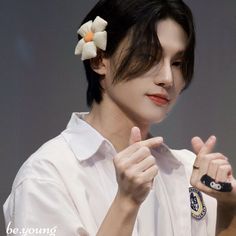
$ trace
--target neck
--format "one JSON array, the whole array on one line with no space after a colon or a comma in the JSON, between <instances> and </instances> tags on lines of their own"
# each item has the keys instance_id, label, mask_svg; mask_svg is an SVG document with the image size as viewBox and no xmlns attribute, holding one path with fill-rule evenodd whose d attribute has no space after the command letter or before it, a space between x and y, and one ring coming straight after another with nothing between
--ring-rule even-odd
<instances>
[{"instance_id":1,"label":"neck","mask_svg":"<svg viewBox=\"0 0 236 236\"><path fill-rule=\"evenodd\" d=\"M85 121L93 127L107 139L112 143L118 153L127 147L128 147L131 128L135 126L139 127L141 132L142 140L146 139L148 136L149 124L141 124L135 121L128 117L126 113L125 113L113 104L107 103L106 101L102 101L102 103L98 105L99 104L94 103L90 112L86 117L85 115Z\"/></svg>"}]
</instances>

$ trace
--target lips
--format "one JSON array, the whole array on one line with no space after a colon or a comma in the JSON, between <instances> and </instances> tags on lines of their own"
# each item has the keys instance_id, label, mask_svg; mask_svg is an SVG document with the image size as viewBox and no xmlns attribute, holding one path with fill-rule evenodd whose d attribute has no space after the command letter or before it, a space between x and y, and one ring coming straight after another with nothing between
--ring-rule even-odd
<instances>
[{"instance_id":1,"label":"lips","mask_svg":"<svg viewBox=\"0 0 236 236\"><path fill-rule=\"evenodd\" d=\"M157 105L162 105L160 106L167 105L170 101L167 97L167 96L163 94L154 94L152 95L147 95L149 99Z\"/></svg>"}]
</instances>

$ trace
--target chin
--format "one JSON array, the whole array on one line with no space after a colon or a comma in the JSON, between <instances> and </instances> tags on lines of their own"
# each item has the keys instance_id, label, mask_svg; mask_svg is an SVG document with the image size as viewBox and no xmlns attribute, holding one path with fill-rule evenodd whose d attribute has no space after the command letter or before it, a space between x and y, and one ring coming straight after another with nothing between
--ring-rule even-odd
<instances>
[{"instance_id":1,"label":"chin","mask_svg":"<svg viewBox=\"0 0 236 236\"><path fill-rule=\"evenodd\" d=\"M141 123L146 123L144 124L150 125L157 124L161 122L167 117L167 113L162 111L160 112L146 111L144 112L143 112L140 118Z\"/></svg>"},{"instance_id":2,"label":"chin","mask_svg":"<svg viewBox=\"0 0 236 236\"><path fill-rule=\"evenodd\" d=\"M151 124L156 124L160 123L165 120L166 116L164 117L155 117L155 118L151 120L150 124L153 125Z\"/></svg>"}]
</instances>

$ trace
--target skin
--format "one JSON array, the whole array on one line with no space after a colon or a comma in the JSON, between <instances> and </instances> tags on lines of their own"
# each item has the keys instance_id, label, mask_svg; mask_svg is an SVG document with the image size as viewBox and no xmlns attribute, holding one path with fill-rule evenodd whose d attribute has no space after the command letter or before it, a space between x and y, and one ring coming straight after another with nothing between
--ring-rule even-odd
<instances>
[{"instance_id":1,"label":"skin","mask_svg":"<svg viewBox=\"0 0 236 236\"><path fill-rule=\"evenodd\" d=\"M111 58L102 60L101 66L94 71L105 77L102 81L102 86L104 89L103 100L101 104L94 103L91 111L89 115L86 119L91 124L101 133L113 143L118 152L127 147L130 135L130 131L132 127L136 126L140 128L142 139L146 139L150 125L154 123L158 123L162 121L170 110L174 105L180 92L183 88L185 83L181 72L179 63L182 59L176 56L185 49L186 43L186 35L180 26L172 20L167 20L160 23L157 28L157 34L164 50L163 57L160 63L149 71L140 77L113 85L114 69L113 64L117 63L117 58L121 58L119 52L124 50L126 46L126 41L119 47L116 54ZM154 104L145 94L162 93L166 92L171 100L169 105L161 107Z\"/></svg>"},{"instance_id":2,"label":"skin","mask_svg":"<svg viewBox=\"0 0 236 236\"><path fill-rule=\"evenodd\" d=\"M209 195L217 199L218 206L217 209L217 217L216 236L227 236L236 235L236 181L234 177L232 172L232 168L228 161L228 158L221 153L217 153L213 152L216 142L216 136L212 136L204 143L201 138L195 136L192 140L192 145L197 157L194 164L196 166L200 169L194 169L191 178L190 183L195 187ZM228 193L223 193L219 192L207 187L201 183L200 179L204 173L213 178L217 182L230 182L233 188L232 192Z\"/></svg>"},{"instance_id":3,"label":"skin","mask_svg":"<svg viewBox=\"0 0 236 236\"><path fill-rule=\"evenodd\" d=\"M174 105L179 95L185 84L180 67L181 60L180 53L185 50L187 37L181 26L171 19L166 19L159 22L156 31L163 49L163 55L161 61L149 71L141 76L132 80L118 83L114 85L112 82L114 75L114 64L119 62L119 58L123 58L120 53L124 51L127 44L124 40L113 57L107 59L103 58L98 66L94 70L103 77L101 84L104 89L103 97L103 101L99 104L94 103L90 113L84 118L88 123L96 129L113 144L118 154L114 159L114 164L116 171L118 186L118 191L114 200L103 222L98 231L97 235L121 235L125 236L132 235L133 228L137 215L140 206L148 194L151 188L153 180L158 173L158 169L154 157L151 155L150 148L159 146L163 141L163 137L157 137L148 139L148 132L151 124L158 123L163 120ZM196 137L191 141L197 157L194 165L199 166L199 170L194 170L191 179L191 184L200 190L218 199L218 212L217 235L233 235L228 233L236 232L236 200L231 200L236 198L236 186L231 167L226 157L219 153L212 153L216 140L215 136L210 138L204 143L200 138ZM230 180L233 184L234 189L232 193L220 193L212 190L201 184L200 179L203 174L207 173L216 180L221 181ZM170 103L163 106L159 106L153 103L146 95L156 93L166 93L170 99ZM227 212L226 209L232 209Z\"/></svg>"}]
</instances>

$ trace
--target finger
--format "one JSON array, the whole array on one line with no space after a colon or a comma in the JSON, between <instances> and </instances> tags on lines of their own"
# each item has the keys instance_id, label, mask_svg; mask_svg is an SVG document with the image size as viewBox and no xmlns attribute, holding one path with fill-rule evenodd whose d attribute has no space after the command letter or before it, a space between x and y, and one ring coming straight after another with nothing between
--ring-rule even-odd
<instances>
[{"instance_id":1,"label":"finger","mask_svg":"<svg viewBox=\"0 0 236 236\"><path fill-rule=\"evenodd\" d=\"M153 137L155 138L148 139L143 141L137 142L129 146L125 149L118 153L117 157L126 157L131 155L142 147L149 147L147 148L158 147L162 142L163 144L163 138L161 137Z\"/></svg>"},{"instance_id":2,"label":"finger","mask_svg":"<svg viewBox=\"0 0 236 236\"><path fill-rule=\"evenodd\" d=\"M197 154L198 154L202 147L203 147L204 143L201 138L196 136L197 137L193 137L191 141L193 149L196 155Z\"/></svg>"},{"instance_id":3,"label":"finger","mask_svg":"<svg viewBox=\"0 0 236 236\"><path fill-rule=\"evenodd\" d=\"M212 135L212 137L211 135L202 147L199 152L198 155L203 155L208 154L213 151L214 147L216 143L216 137Z\"/></svg>"},{"instance_id":4,"label":"finger","mask_svg":"<svg viewBox=\"0 0 236 236\"><path fill-rule=\"evenodd\" d=\"M212 160L220 159L225 160L227 160L227 158L223 155L220 153L212 153L205 155L201 158L199 158L197 157L195 161L194 165L200 167L197 169L193 169L192 175L191 178L191 184L194 185L198 182L199 182L200 178L208 172L209 165ZM201 162L200 160L201 159Z\"/></svg>"},{"instance_id":5,"label":"finger","mask_svg":"<svg viewBox=\"0 0 236 236\"><path fill-rule=\"evenodd\" d=\"M227 159L223 154L219 153L211 153L209 154L208 154L201 158L201 162L199 164L199 175L203 175L207 173L208 171L209 166L212 161L215 160L216 163L218 159L219 160L227 160Z\"/></svg>"},{"instance_id":6,"label":"finger","mask_svg":"<svg viewBox=\"0 0 236 236\"><path fill-rule=\"evenodd\" d=\"M164 142L162 137L155 137L146 140L137 142L132 144L120 152L116 155L116 158L114 158L114 162L115 161L118 159L130 157L131 155L142 147L147 147L149 148L161 146L159 145ZM135 140L134 139L131 136L131 142ZM130 135L132 136L132 134Z\"/></svg>"},{"instance_id":7,"label":"finger","mask_svg":"<svg viewBox=\"0 0 236 236\"><path fill-rule=\"evenodd\" d=\"M129 141L129 145L131 145L142 140L141 135L140 129L137 127L133 127L131 130Z\"/></svg>"},{"instance_id":8,"label":"finger","mask_svg":"<svg viewBox=\"0 0 236 236\"><path fill-rule=\"evenodd\" d=\"M212 196L213 196L214 193L217 193L216 190L214 190L211 188L205 185L199 181L195 186L192 186L203 192Z\"/></svg>"},{"instance_id":9,"label":"finger","mask_svg":"<svg viewBox=\"0 0 236 236\"><path fill-rule=\"evenodd\" d=\"M116 157L119 158L125 158L129 157L134 153L139 150L142 146L140 143L141 142L137 142L129 146L123 150L118 153Z\"/></svg>"},{"instance_id":10,"label":"finger","mask_svg":"<svg viewBox=\"0 0 236 236\"><path fill-rule=\"evenodd\" d=\"M153 181L153 180L158 173L158 169L157 165L152 165L151 167L146 170L147 171L142 172L141 177L143 177L144 181L144 182L149 183L147 182Z\"/></svg>"},{"instance_id":11,"label":"finger","mask_svg":"<svg viewBox=\"0 0 236 236\"><path fill-rule=\"evenodd\" d=\"M144 159L140 162L134 166L135 171L138 172L142 172L146 170L152 166L156 164L155 158L151 155L150 155Z\"/></svg>"},{"instance_id":12,"label":"finger","mask_svg":"<svg viewBox=\"0 0 236 236\"><path fill-rule=\"evenodd\" d=\"M216 160L212 160L209 165L207 173L208 177L209 176L215 180L216 180L219 167L223 165L228 165L228 161L223 159L214 159Z\"/></svg>"},{"instance_id":13,"label":"finger","mask_svg":"<svg viewBox=\"0 0 236 236\"><path fill-rule=\"evenodd\" d=\"M200 167L202 161L204 156L210 153L213 149L215 145L216 141L216 137L214 136L210 136L208 139L201 148L198 153L194 163L194 166ZM194 169L194 172L197 172L198 170L199 169ZM205 168L204 171L206 171Z\"/></svg>"},{"instance_id":14,"label":"finger","mask_svg":"<svg viewBox=\"0 0 236 236\"><path fill-rule=\"evenodd\" d=\"M140 162L146 158L147 157L151 155L150 149L149 148L140 146L141 147L134 152L129 155L127 159L127 155L125 155L119 159L122 160L123 158L123 162L124 168L127 168Z\"/></svg>"},{"instance_id":15,"label":"finger","mask_svg":"<svg viewBox=\"0 0 236 236\"><path fill-rule=\"evenodd\" d=\"M218 167L217 174L215 178L215 182L226 182L228 181L228 177L230 174L232 170L231 166L228 164L224 165L222 165Z\"/></svg>"},{"instance_id":16,"label":"finger","mask_svg":"<svg viewBox=\"0 0 236 236\"><path fill-rule=\"evenodd\" d=\"M151 138L146 140L141 141L140 144L141 146L145 146L149 148L152 148L160 146L160 144L164 143L163 142L163 138L161 137L153 137L155 138Z\"/></svg>"}]
</instances>

